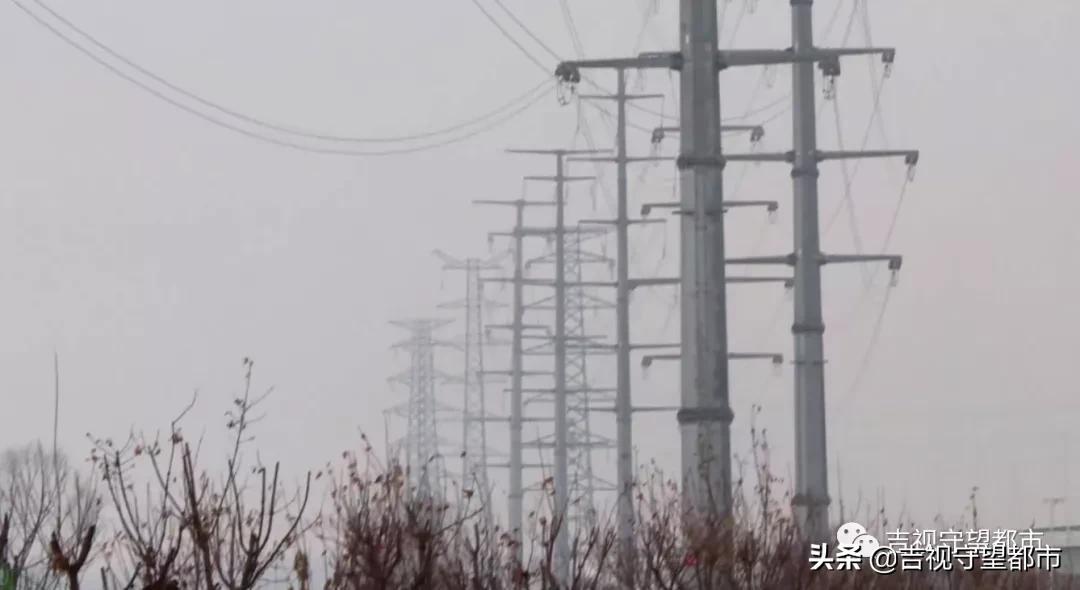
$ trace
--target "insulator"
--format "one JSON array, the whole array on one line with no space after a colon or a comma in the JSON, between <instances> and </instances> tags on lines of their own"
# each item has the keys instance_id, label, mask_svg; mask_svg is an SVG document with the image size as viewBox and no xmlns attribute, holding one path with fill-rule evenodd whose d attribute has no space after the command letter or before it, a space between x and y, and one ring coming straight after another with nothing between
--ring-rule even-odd
<instances>
[{"instance_id":1,"label":"insulator","mask_svg":"<svg viewBox=\"0 0 1080 590\"><path fill-rule=\"evenodd\" d=\"M775 224L778 218L778 213L776 208L769 208L767 212L767 219L769 224Z\"/></svg>"},{"instance_id":2,"label":"insulator","mask_svg":"<svg viewBox=\"0 0 1080 590\"><path fill-rule=\"evenodd\" d=\"M784 286L784 299L789 302L792 301L794 292L794 286L793 282L786 282Z\"/></svg>"},{"instance_id":3,"label":"insulator","mask_svg":"<svg viewBox=\"0 0 1080 590\"><path fill-rule=\"evenodd\" d=\"M758 0L747 0L747 14L754 14L757 8Z\"/></svg>"},{"instance_id":4,"label":"insulator","mask_svg":"<svg viewBox=\"0 0 1080 590\"><path fill-rule=\"evenodd\" d=\"M885 79L891 77L893 69L893 62L885 62L883 70L883 75Z\"/></svg>"},{"instance_id":5,"label":"insulator","mask_svg":"<svg viewBox=\"0 0 1080 590\"><path fill-rule=\"evenodd\" d=\"M907 178L908 182L912 182L915 180L916 172L916 164L909 164L907 167Z\"/></svg>"},{"instance_id":6,"label":"insulator","mask_svg":"<svg viewBox=\"0 0 1080 590\"><path fill-rule=\"evenodd\" d=\"M772 372L773 376L778 377L782 376L783 372L783 364L782 360L777 361L776 359L771 363L772 367Z\"/></svg>"},{"instance_id":7,"label":"insulator","mask_svg":"<svg viewBox=\"0 0 1080 590\"><path fill-rule=\"evenodd\" d=\"M894 287L898 286L899 280L899 269L895 269L890 271L890 279L889 286Z\"/></svg>"},{"instance_id":8,"label":"insulator","mask_svg":"<svg viewBox=\"0 0 1080 590\"><path fill-rule=\"evenodd\" d=\"M836 77L832 75L826 75L825 79L824 92L824 96L825 100L833 100L836 95Z\"/></svg>"},{"instance_id":9,"label":"insulator","mask_svg":"<svg viewBox=\"0 0 1080 590\"><path fill-rule=\"evenodd\" d=\"M770 65L766 65L762 72L763 80L766 88L771 89L773 88L776 80L776 68Z\"/></svg>"}]
</instances>

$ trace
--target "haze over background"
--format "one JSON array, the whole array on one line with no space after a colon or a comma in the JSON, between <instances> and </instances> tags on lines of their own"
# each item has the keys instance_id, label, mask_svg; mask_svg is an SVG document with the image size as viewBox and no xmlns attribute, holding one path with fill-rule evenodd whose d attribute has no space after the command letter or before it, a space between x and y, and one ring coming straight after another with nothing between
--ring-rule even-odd
<instances>
[{"instance_id":1,"label":"haze over background","mask_svg":"<svg viewBox=\"0 0 1080 590\"><path fill-rule=\"evenodd\" d=\"M131 429L163 429L197 389L201 400L186 424L189 432L205 425L208 449L221 444L222 416L242 384L241 358L254 358L257 387L275 387L258 430L260 453L296 476L358 446L361 430L383 440L383 408L406 400L385 383L408 359L387 349L404 334L387 320L432 314L435 303L461 297L460 276L440 273L433 247L463 258L487 253L486 232L510 227L510 211L476 209L470 200L517 198L523 174L550 174L549 159L505 156L505 147L566 147L579 127L577 106L560 107L553 94L510 122L463 143L410 155L370 158L315 155L256 141L203 122L133 87L63 43L9 2L0 13L0 376L0 448L51 437L54 350L60 354L63 397L60 444L78 459L89 452L85 433L121 438ZM899 284L889 293L885 269L829 266L825 273L831 480L840 465L846 505L885 489L888 509L927 525L936 513L958 517L978 485L980 513L992 524L1016 528L1046 521L1045 496L1069 496L1058 519L1077 515L1076 438L1069 427L1079 409L1075 376L1080 288L1074 257L1080 247L1075 98L1080 87L1066 35L1080 27L1080 5L1064 0L1024 3L1003 0L869 1L873 45L898 47L897 63L881 100L885 134L873 124L867 146L922 149L916 182L908 187L889 250L905 256ZM446 126L493 109L545 78L470 2L386 3L192 0L183 4L55 1L49 5L110 46L183 87L248 114L296 126L349 135L398 135ZM589 58L675 47L674 5L651 14L646 0L569 2ZM753 210L727 216L730 255L782 253L790 249L790 177L783 165L742 166L732 164L726 174L728 193L782 203L774 226ZM773 378L767 366L732 364L736 450L748 451L750 404L760 404L779 475L788 477L792 434L790 366ZM778 288L730 287L731 349L790 351L790 307ZM881 249L903 184L902 165L865 163L852 183L858 232L867 253ZM774 85L753 96L761 71L723 72L723 115L742 116L749 103L780 105L745 119L750 124L771 117L762 151L789 149L788 68L778 68ZM740 18L745 0L727 6L723 47L787 47L789 4L767 0ZM872 112L872 79L864 59L854 59L838 82L844 147L858 149ZM634 275L675 272L677 226L633 230ZM673 415L640 416L635 433L641 459L677 469L678 439ZM675 293L661 289L634 294L635 340L671 341L678 322L666 322ZM505 2L564 58L574 54L558 2ZM652 406L678 403L675 367L655 366L635 384L635 401ZM630 171L633 203L671 199L672 164ZM815 18L822 33L840 1L838 19L820 45L840 45L849 27L852 0L818 0ZM826 163L822 175L823 225L844 197L841 164ZM670 98L649 108L675 114L677 76L655 71L641 88ZM578 188L571 197L576 215L597 217L610 210L604 192ZM827 252L852 252L857 247L845 210L823 240ZM610 147L614 128L591 107L582 107L599 147ZM837 147L833 105L823 102L818 131L824 148ZM633 152L648 154L648 135L631 130ZM866 44L860 16L848 34L848 45ZM654 116L631 110L631 121L648 128L662 123ZM725 151L748 151L746 137L729 136ZM888 304L876 340L874 327L888 292ZM593 371L596 385L611 384L607 371Z\"/></svg>"}]
</instances>

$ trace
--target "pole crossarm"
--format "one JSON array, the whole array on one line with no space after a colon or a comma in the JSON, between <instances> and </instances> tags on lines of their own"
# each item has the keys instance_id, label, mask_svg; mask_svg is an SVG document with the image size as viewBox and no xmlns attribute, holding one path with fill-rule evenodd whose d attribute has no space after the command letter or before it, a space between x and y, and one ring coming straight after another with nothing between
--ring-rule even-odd
<instances>
[{"instance_id":1,"label":"pole crossarm","mask_svg":"<svg viewBox=\"0 0 1080 590\"><path fill-rule=\"evenodd\" d=\"M759 66L822 62L829 73L839 71L838 61L842 57L873 55L881 55L884 63L888 65L894 63L896 48L825 48L813 47L796 51L792 48L782 49L735 49L717 50L715 54L715 66L718 71L733 67ZM607 58L563 61L555 69L556 77L566 83L576 84L581 81L581 69L664 69L683 70L684 58L681 52L643 52L636 57L620 58Z\"/></svg>"},{"instance_id":2,"label":"pole crossarm","mask_svg":"<svg viewBox=\"0 0 1080 590\"><path fill-rule=\"evenodd\" d=\"M594 149L521 149L513 148L505 150L505 153L514 154L542 155L569 156L587 154L606 153L610 153L610 150Z\"/></svg>"},{"instance_id":3,"label":"pole crossarm","mask_svg":"<svg viewBox=\"0 0 1080 590\"><path fill-rule=\"evenodd\" d=\"M741 125L737 124L727 125L720 125L721 132L735 133L740 132L750 132L750 143L756 143L764 137L765 133L765 128L761 125ZM661 126L653 129L651 141L655 145L661 143L667 133L676 134L681 132L680 127L674 126Z\"/></svg>"},{"instance_id":4,"label":"pole crossarm","mask_svg":"<svg viewBox=\"0 0 1080 590\"><path fill-rule=\"evenodd\" d=\"M727 162L784 163L794 164L796 152L792 151L780 152L726 153L720 156L716 156L706 161L692 161L684 156L652 156L644 158L629 158L628 161L673 161L680 170L692 164L707 164L715 167L724 168ZM818 162L832 160L901 157L905 159L905 164L913 168L919 161L919 150L846 150L842 151L832 150L818 150L814 153L814 157ZM601 158L587 160L590 161L611 161Z\"/></svg>"},{"instance_id":5,"label":"pole crossarm","mask_svg":"<svg viewBox=\"0 0 1080 590\"><path fill-rule=\"evenodd\" d=\"M794 64L812 62L822 62L827 68L827 73L838 72L838 60L842 57L873 55L881 55L884 64L892 64L895 57L895 48L827 48L813 47L796 51L792 49L737 49L721 50L717 52L717 68L721 70L731 67Z\"/></svg>"},{"instance_id":6,"label":"pole crossarm","mask_svg":"<svg viewBox=\"0 0 1080 590\"><path fill-rule=\"evenodd\" d=\"M878 254L863 255L859 254L849 255L831 255L823 254L821 257L821 264L844 263L887 262L889 270L896 271L900 270L903 259L901 255Z\"/></svg>"},{"instance_id":7,"label":"pole crossarm","mask_svg":"<svg viewBox=\"0 0 1080 590\"><path fill-rule=\"evenodd\" d=\"M682 408L678 406L633 406L630 412L637 413L673 412L678 412ZM616 408L613 406L593 406L590 410L600 412L611 413L616 412Z\"/></svg>"},{"instance_id":8,"label":"pole crossarm","mask_svg":"<svg viewBox=\"0 0 1080 590\"><path fill-rule=\"evenodd\" d=\"M548 376L553 375L551 371L526 370L518 371L507 369L485 369L481 374L490 375L513 375L518 374L524 376Z\"/></svg>"},{"instance_id":9,"label":"pole crossarm","mask_svg":"<svg viewBox=\"0 0 1080 590\"><path fill-rule=\"evenodd\" d=\"M611 157L585 157L567 158L571 162L589 162L612 163L618 163L622 162L629 163L640 163L669 161L674 159L669 156L628 156L623 158Z\"/></svg>"},{"instance_id":10,"label":"pole crossarm","mask_svg":"<svg viewBox=\"0 0 1080 590\"><path fill-rule=\"evenodd\" d=\"M890 254L869 254L833 255L821 253L817 257L818 263L822 265L834 263L854 263L887 262L889 270L898 271L902 266L902 256ZM784 265L793 266L797 263L798 257L795 253L785 255L773 256L741 257L725 259L727 264L738 265Z\"/></svg>"},{"instance_id":11,"label":"pole crossarm","mask_svg":"<svg viewBox=\"0 0 1080 590\"><path fill-rule=\"evenodd\" d=\"M531 175L523 176L523 180L531 181L569 182L588 181L596 180L596 176L571 176Z\"/></svg>"},{"instance_id":12,"label":"pole crossarm","mask_svg":"<svg viewBox=\"0 0 1080 590\"><path fill-rule=\"evenodd\" d=\"M517 207L540 206L553 206L556 204L552 201L538 201L521 199L513 200L501 200L479 199L475 199L471 202L475 205L494 206L508 206Z\"/></svg>"},{"instance_id":13,"label":"pole crossarm","mask_svg":"<svg viewBox=\"0 0 1080 590\"><path fill-rule=\"evenodd\" d=\"M618 226L621 222L630 225L655 224L661 224L666 223L666 220L658 219L629 219L623 222L616 219L583 219L578 221L580 224L599 225L607 225Z\"/></svg>"},{"instance_id":14,"label":"pole crossarm","mask_svg":"<svg viewBox=\"0 0 1080 590\"><path fill-rule=\"evenodd\" d=\"M785 285L790 285L793 280L791 277L777 277L759 276L749 277L727 276L724 281L729 284L750 284L781 283ZM671 277L662 277L658 278L642 278L630 280L630 288L633 289L642 286L648 287L653 286L667 286L680 284L680 279Z\"/></svg>"},{"instance_id":15,"label":"pole crossarm","mask_svg":"<svg viewBox=\"0 0 1080 590\"><path fill-rule=\"evenodd\" d=\"M567 281L563 283L566 287L581 287L585 288L614 287L616 283L608 281ZM556 281L549 279L520 279L521 283L529 286L552 287L556 286ZM514 282L514 279L507 279L495 278L494 282Z\"/></svg>"},{"instance_id":16,"label":"pole crossarm","mask_svg":"<svg viewBox=\"0 0 1080 590\"><path fill-rule=\"evenodd\" d=\"M617 389L610 387L575 387L567 388L567 392L575 394L580 393L614 393ZM555 388L523 388L522 392L532 394L549 394L553 395L558 393ZM545 420L550 420L550 418L545 418Z\"/></svg>"},{"instance_id":17,"label":"pole crossarm","mask_svg":"<svg viewBox=\"0 0 1080 590\"><path fill-rule=\"evenodd\" d=\"M577 442L570 446L574 448L601 449L610 449L614 448L614 444L609 441L586 441L584 442ZM532 442L527 442L523 443L523 447L527 448L542 449L553 449L557 446L555 442L549 442L536 441Z\"/></svg>"},{"instance_id":18,"label":"pole crossarm","mask_svg":"<svg viewBox=\"0 0 1080 590\"><path fill-rule=\"evenodd\" d=\"M739 208L760 207L764 208L770 213L777 211L779 207L779 202L774 200L730 200L722 202L722 208L724 213L733 208ZM642 204L640 213L642 217L646 217L651 213L653 209L662 208L673 209L673 214L680 215L686 215L692 212L680 208L682 203L674 202L652 202Z\"/></svg>"},{"instance_id":19,"label":"pole crossarm","mask_svg":"<svg viewBox=\"0 0 1080 590\"><path fill-rule=\"evenodd\" d=\"M681 347L681 343L639 343L630 345L630 350L654 350L673 349L677 349Z\"/></svg>"},{"instance_id":20,"label":"pole crossarm","mask_svg":"<svg viewBox=\"0 0 1080 590\"><path fill-rule=\"evenodd\" d=\"M742 353L732 352L727 354L728 360L769 360L775 365L783 364L783 353ZM673 361L681 359L681 354L677 353L666 353L664 354L656 354L644 355L641 360L641 367L649 367L656 361Z\"/></svg>"},{"instance_id":21,"label":"pole crossarm","mask_svg":"<svg viewBox=\"0 0 1080 590\"><path fill-rule=\"evenodd\" d=\"M628 100L655 99L663 99L667 97L663 94L621 94L607 95L585 94L580 94L577 96L581 99L592 100L613 100L611 101Z\"/></svg>"},{"instance_id":22,"label":"pole crossarm","mask_svg":"<svg viewBox=\"0 0 1080 590\"><path fill-rule=\"evenodd\" d=\"M519 327L523 330L531 330L550 331L550 327L545 325L531 324L524 324ZM485 326L488 329L512 330L516 327L512 324L489 324Z\"/></svg>"}]
</instances>

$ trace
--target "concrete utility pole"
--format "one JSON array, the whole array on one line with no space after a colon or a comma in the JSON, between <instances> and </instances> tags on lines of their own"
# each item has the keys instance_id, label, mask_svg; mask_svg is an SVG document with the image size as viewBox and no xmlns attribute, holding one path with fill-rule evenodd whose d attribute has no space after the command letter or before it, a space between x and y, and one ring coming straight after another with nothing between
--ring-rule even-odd
<instances>
[{"instance_id":1,"label":"concrete utility pole","mask_svg":"<svg viewBox=\"0 0 1080 590\"><path fill-rule=\"evenodd\" d=\"M617 503L617 529L620 551L624 553L631 550L634 518L632 487L634 483L632 424L633 405L631 391L630 324L629 228L627 168L629 160L626 137L626 106L628 101L636 99L663 98L663 95L629 95L626 91L625 69L618 67L615 96L582 95L581 99L603 99L614 100L617 106L616 143L616 153L614 158L604 159L617 163L617 210L614 224L616 231L616 386L615 402L617 465L616 475Z\"/></svg>"},{"instance_id":2,"label":"concrete utility pole","mask_svg":"<svg viewBox=\"0 0 1080 590\"><path fill-rule=\"evenodd\" d=\"M568 442L565 317L566 311L565 248L565 183L594 179L594 177L570 176L565 174L565 158L570 155L600 153L595 150L507 150L511 153L555 156L556 163L554 176L526 176L527 181L547 181L555 183L555 303L554 353L555 391L554 415L555 427L554 472L555 500L555 513L552 517L559 525L555 541L555 576L561 583L569 579L569 539L565 527L566 513L569 507L568 494L569 475L568 466Z\"/></svg>"},{"instance_id":3,"label":"concrete utility pole","mask_svg":"<svg viewBox=\"0 0 1080 590\"><path fill-rule=\"evenodd\" d=\"M462 420L462 491L475 487L477 496L483 504L485 512L490 516L490 480L488 472L487 418L483 353L485 345L483 320L484 312L497 303L485 300L483 293L483 272L502 268L495 261L476 258L457 259L437 250L433 253L444 262L443 270L464 271L466 287L464 299L440 305L440 308L464 309L465 332L463 345L464 365L462 376L463 391Z\"/></svg>"},{"instance_id":4,"label":"concrete utility pole","mask_svg":"<svg viewBox=\"0 0 1080 590\"><path fill-rule=\"evenodd\" d=\"M677 161L682 176L681 289L682 338L681 409L677 415L681 430L683 490L692 508L704 515L728 517L731 504L730 425L732 418L728 395L726 299L722 219L721 130L719 99L717 46L717 13L715 0L680 0L680 52L673 54L652 54L630 59L586 60L562 63L556 73L564 82L579 82L581 68L636 68L665 67L681 71L681 154Z\"/></svg>"},{"instance_id":5,"label":"concrete utility pole","mask_svg":"<svg viewBox=\"0 0 1080 590\"><path fill-rule=\"evenodd\" d=\"M639 285L679 284L678 279L631 279L629 275L629 227L633 224L647 223L652 220L629 219L629 201L627 177L628 164L669 159L661 157L629 157L626 136L627 125L626 105L629 100L663 97L660 95L630 95L626 94L625 68L616 67L616 94L610 96L596 95L579 95L583 100L598 99L615 100L617 105L616 154L613 158L596 157L570 158L571 161L611 162L617 165L617 205L616 220L588 221L592 223L609 223L615 226L617 239L617 278L616 283L617 339L616 347L617 369L616 397L614 411L616 416L618 457L617 468L618 495L617 502L618 539L623 557L631 558L634 517L632 489L634 482L634 471L632 428L632 414L642 409L634 407L630 387L632 342L630 332L630 294ZM762 206L773 212L779 205L774 201L736 201L724 203L724 209L743 206ZM754 140L759 139L763 132L759 126L721 126L721 131L750 131ZM672 206L678 208L678 203L643 204L641 213L643 217L654 207ZM754 282L787 282L791 279L772 279L763 277ZM661 138L663 131L678 131L678 128L658 128ZM739 278L729 277L726 282L739 282Z\"/></svg>"},{"instance_id":6,"label":"concrete utility pole","mask_svg":"<svg viewBox=\"0 0 1080 590\"><path fill-rule=\"evenodd\" d=\"M499 235L508 235L513 238L512 319L510 326L512 333L511 356L511 396L509 426L510 433L508 510L510 530L518 542L516 549L517 558L521 560L521 545L523 529L523 448L522 444L523 424L523 388L524 368L523 363L524 307L524 239L525 235L524 216L525 208L531 206L554 206L554 202L519 199L514 201L477 200L473 202L480 205L511 206L515 208L515 224L512 232L493 232L489 234L489 240Z\"/></svg>"},{"instance_id":7,"label":"concrete utility pole","mask_svg":"<svg viewBox=\"0 0 1080 590\"><path fill-rule=\"evenodd\" d=\"M564 83L579 83L583 68L669 68L681 71L680 154L676 161L682 177L681 208L684 217L681 254L682 304L682 410L677 415L682 429L684 490L692 507L714 516L727 517L731 503L730 424L733 417L729 406L726 333L725 264L722 219L722 169L727 161L775 161L796 164L793 175L796 188L796 252L785 257L726 258L726 263L760 263L800 265L796 270L796 426L797 458L795 507L805 535L820 540L828 538L824 416L821 343L822 324L814 319L815 302L820 317L820 281L815 279L818 265L828 262L887 260L896 269L900 259L892 256L822 256L817 248L816 179L818 161L829 158L903 155L913 165L918 152L901 151L855 152L822 152L811 142L814 115L812 69L816 61L828 75L838 75L840 56L881 54L888 65L895 54L893 49L820 49L812 45L810 19L812 0L792 0L795 46L791 49L717 50L717 0L680 0L680 52L650 53L634 58L584 60L561 63L555 73ZM718 72L730 67L771 65L795 63L795 151L782 154L725 155L721 153Z\"/></svg>"}]
</instances>

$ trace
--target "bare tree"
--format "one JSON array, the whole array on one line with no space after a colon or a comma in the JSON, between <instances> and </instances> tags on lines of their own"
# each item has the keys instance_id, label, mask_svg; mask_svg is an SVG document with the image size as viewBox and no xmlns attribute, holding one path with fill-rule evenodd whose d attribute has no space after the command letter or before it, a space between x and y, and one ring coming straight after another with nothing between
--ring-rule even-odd
<instances>
[{"instance_id":1,"label":"bare tree","mask_svg":"<svg viewBox=\"0 0 1080 590\"><path fill-rule=\"evenodd\" d=\"M225 427L233 434L224 474L217 479L199 465L199 444L192 445L183 434L179 424L195 403L194 399L171 424L166 437L133 435L122 445L115 445L109 440L96 440L95 455L119 523L119 533L110 543L102 579L106 587L129 590L139 585L145 590L168 590L181 587L210 590L250 590L268 581L269 572L282 563L286 552L304 531L302 521L310 495L311 474L295 495L286 494L278 463L269 468L260 462L246 466L243 451L254 439L249 429L260 419L252 415L270 391L254 398L251 391L253 362L245 358L244 392L235 399ZM145 499L135 496L135 471L136 465L148 466L152 481L145 485Z\"/></svg>"},{"instance_id":2,"label":"bare tree","mask_svg":"<svg viewBox=\"0 0 1080 590\"><path fill-rule=\"evenodd\" d=\"M41 443L35 443L6 451L0 457L0 560L14 579L15 587L21 590L47 590L56 587L68 574L56 568L62 564L55 549L59 546L62 556L67 554L63 549L73 547L80 552L84 540L96 524L100 510L100 503L93 480L78 473L61 452L47 452ZM79 561L75 560L62 565L69 569ZM83 563L91 557L89 548Z\"/></svg>"}]
</instances>

